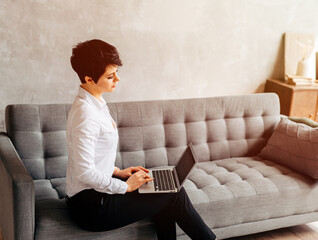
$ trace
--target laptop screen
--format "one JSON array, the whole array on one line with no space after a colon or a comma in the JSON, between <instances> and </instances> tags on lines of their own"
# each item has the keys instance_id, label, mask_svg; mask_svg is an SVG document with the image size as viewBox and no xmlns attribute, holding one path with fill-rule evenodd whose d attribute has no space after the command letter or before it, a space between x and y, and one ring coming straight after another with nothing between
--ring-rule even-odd
<instances>
[{"instance_id":1,"label":"laptop screen","mask_svg":"<svg viewBox=\"0 0 318 240\"><path fill-rule=\"evenodd\" d=\"M196 162L190 146L189 145L183 154L175 168L178 176L180 186L182 184L191 170L193 166L194 166Z\"/></svg>"}]
</instances>

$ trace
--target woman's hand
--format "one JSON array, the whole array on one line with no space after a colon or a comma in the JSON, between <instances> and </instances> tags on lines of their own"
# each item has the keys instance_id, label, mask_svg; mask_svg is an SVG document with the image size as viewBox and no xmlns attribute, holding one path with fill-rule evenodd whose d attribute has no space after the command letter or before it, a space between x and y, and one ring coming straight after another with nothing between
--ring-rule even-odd
<instances>
[{"instance_id":1,"label":"woman's hand","mask_svg":"<svg viewBox=\"0 0 318 240\"><path fill-rule=\"evenodd\" d=\"M137 167L131 167L121 170L117 170L117 171L115 170L113 175L116 177L123 179L127 179L131 176L136 172L141 171L145 171L143 172L148 173L149 171L149 170L143 167L139 166Z\"/></svg>"},{"instance_id":2,"label":"woman's hand","mask_svg":"<svg viewBox=\"0 0 318 240\"><path fill-rule=\"evenodd\" d=\"M149 182L153 180L153 178L149 178L151 177L143 170L139 170L139 171L134 173L130 176L126 182L128 186L127 191L128 192L132 192L134 191L144 184L144 183Z\"/></svg>"}]
</instances>

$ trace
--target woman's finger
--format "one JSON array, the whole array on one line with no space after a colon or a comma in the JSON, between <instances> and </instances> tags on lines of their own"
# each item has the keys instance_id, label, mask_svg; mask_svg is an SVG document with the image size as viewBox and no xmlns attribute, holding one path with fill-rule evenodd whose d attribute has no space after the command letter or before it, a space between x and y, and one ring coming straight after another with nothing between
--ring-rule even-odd
<instances>
[{"instance_id":1,"label":"woman's finger","mask_svg":"<svg viewBox=\"0 0 318 240\"><path fill-rule=\"evenodd\" d=\"M141 171L139 170L145 171L145 170L139 167L131 167L130 169L132 173L135 172Z\"/></svg>"},{"instance_id":2,"label":"woman's finger","mask_svg":"<svg viewBox=\"0 0 318 240\"><path fill-rule=\"evenodd\" d=\"M139 168L147 173L149 172L149 170L141 166L139 166Z\"/></svg>"},{"instance_id":3,"label":"woman's finger","mask_svg":"<svg viewBox=\"0 0 318 240\"><path fill-rule=\"evenodd\" d=\"M145 182L149 182L154 180L154 178L152 178L148 177L150 178L145 178Z\"/></svg>"},{"instance_id":4,"label":"woman's finger","mask_svg":"<svg viewBox=\"0 0 318 240\"><path fill-rule=\"evenodd\" d=\"M136 166L138 167L133 167L134 171L136 171L136 172L140 170L141 170L147 173L149 172L149 170L141 166Z\"/></svg>"}]
</instances>

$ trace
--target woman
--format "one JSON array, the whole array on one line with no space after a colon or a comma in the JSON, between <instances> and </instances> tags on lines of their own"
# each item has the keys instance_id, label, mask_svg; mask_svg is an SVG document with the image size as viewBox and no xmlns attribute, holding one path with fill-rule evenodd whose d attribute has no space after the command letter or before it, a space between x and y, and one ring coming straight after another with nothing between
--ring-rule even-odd
<instances>
[{"instance_id":1,"label":"woman","mask_svg":"<svg viewBox=\"0 0 318 240\"><path fill-rule=\"evenodd\" d=\"M117 73L118 67L122 65L119 55L115 47L103 41L96 39L77 44L72 50L71 63L73 69L78 75L81 82L77 96L68 115L67 136L69 156L66 178L66 192L68 199L67 203L71 214L76 222L83 228L94 231L101 231L115 229L145 218L152 218L156 227L158 239L176 239L176 223L193 239L215 239L215 235L205 224L192 205L184 189L178 193L164 194L139 194L136 190L145 183L154 180L148 176L148 170L140 166L127 168L122 170L114 166L118 139L118 133L116 125L110 114L102 95L105 92L113 92L119 80Z\"/></svg>"}]
</instances>

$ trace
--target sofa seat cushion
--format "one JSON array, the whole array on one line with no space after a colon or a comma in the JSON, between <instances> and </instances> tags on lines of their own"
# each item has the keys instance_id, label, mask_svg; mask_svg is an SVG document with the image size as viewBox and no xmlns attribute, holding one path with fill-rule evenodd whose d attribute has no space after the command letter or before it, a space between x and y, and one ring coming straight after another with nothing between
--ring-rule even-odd
<instances>
[{"instance_id":1,"label":"sofa seat cushion","mask_svg":"<svg viewBox=\"0 0 318 240\"><path fill-rule=\"evenodd\" d=\"M116 230L109 231L109 235L104 232L89 232L78 227L71 218L65 202L65 178L56 178L52 179L44 179L34 180L35 186L35 202L36 228L35 239L37 240L41 239L50 240L63 239L67 240L72 239L97 239L125 239L129 240L136 239L146 240L151 239L156 239L156 234L151 222L147 220L141 221Z\"/></svg>"},{"instance_id":2,"label":"sofa seat cushion","mask_svg":"<svg viewBox=\"0 0 318 240\"><path fill-rule=\"evenodd\" d=\"M231 158L207 162L200 162L191 173L184 186L195 207L210 228L216 229L228 226L259 221L293 215L318 211L318 186L317 181L271 161L256 156L252 157ZM77 239L109 239L101 232L92 233L80 229L70 218L64 199L65 195L65 178L35 180L36 202L36 239L70 239L70 236ZM150 221L142 221L110 232L110 239L152 239L156 239L156 235ZM178 235L184 234L179 228Z\"/></svg>"},{"instance_id":3,"label":"sofa seat cushion","mask_svg":"<svg viewBox=\"0 0 318 240\"><path fill-rule=\"evenodd\" d=\"M185 188L190 198L198 211L210 228L214 229L239 224L252 222L292 215L318 211L318 186L317 181L271 161L256 156L250 157L232 158L208 162L200 162L190 174L189 178L185 183Z\"/></svg>"},{"instance_id":4,"label":"sofa seat cushion","mask_svg":"<svg viewBox=\"0 0 318 240\"><path fill-rule=\"evenodd\" d=\"M151 222L146 220L137 222L119 229L114 230L107 232L92 232L84 230L78 227L70 217L66 204L65 199L48 198L46 199L38 200L36 203L36 226L35 239L38 240L42 239L49 240L59 240L80 239L85 240L92 239L96 240L100 239L107 240L119 239L123 240L142 239L140 240L156 239L156 234Z\"/></svg>"}]
</instances>

